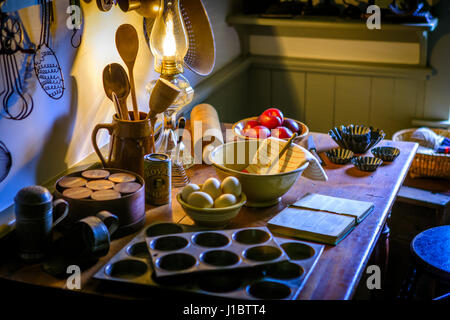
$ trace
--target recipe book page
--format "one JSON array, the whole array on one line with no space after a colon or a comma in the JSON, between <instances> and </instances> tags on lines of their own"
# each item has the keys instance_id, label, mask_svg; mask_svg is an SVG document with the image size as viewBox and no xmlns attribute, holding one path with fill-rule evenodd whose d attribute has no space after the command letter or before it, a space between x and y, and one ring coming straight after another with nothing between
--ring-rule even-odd
<instances>
[{"instance_id":1,"label":"recipe book page","mask_svg":"<svg viewBox=\"0 0 450 320\"><path fill-rule=\"evenodd\" d=\"M339 214L344 215L352 216L356 218L357 224L361 221L372 211L374 207L373 203L369 202L347 199L311 193L307 193L304 197L292 204L292 206L330 212Z\"/></svg>"}]
</instances>

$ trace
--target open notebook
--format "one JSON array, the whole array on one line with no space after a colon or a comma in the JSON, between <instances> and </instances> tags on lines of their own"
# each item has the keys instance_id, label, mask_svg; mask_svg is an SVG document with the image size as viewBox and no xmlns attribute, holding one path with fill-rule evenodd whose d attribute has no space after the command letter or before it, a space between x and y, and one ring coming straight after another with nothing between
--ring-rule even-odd
<instances>
[{"instance_id":1,"label":"open notebook","mask_svg":"<svg viewBox=\"0 0 450 320\"><path fill-rule=\"evenodd\" d=\"M373 203L309 193L302 198L282 211L268 222L268 226L272 232L280 234L318 242L336 245L359 223L372 211L374 207Z\"/></svg>"}]
</instances>

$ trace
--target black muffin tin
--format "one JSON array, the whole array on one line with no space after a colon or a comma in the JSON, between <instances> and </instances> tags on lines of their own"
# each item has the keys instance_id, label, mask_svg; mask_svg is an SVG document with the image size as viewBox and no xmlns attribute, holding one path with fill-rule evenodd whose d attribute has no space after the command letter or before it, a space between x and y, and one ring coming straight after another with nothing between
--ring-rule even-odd
<instances>
[{"instance_id":1,"label":"black muffin tin","mask_svg":"<svg viewBox=\"0 0 450 320\"><path fill-rule=\"evenodd\" d=\"M146 238L147 243L152 260L156 277L174 276L189 273L204 272L246 268L286 261L288 257L275 241L267 228L263 227L226 230L191 232Z\"/></svg>"},{"instance_id":2,"label":"black muffin tin","mask_svg":"<svg viewBox=\"0 0 450 320\"><path fill-rule=\"evenodd\" d=\"M139 234L95 274L94 278L105 281L120 282L169 290L178 290L198 294L211 295L235 299L295 299L300 293L323 250L324 245L272 236L266 228L251 228L232 230L208 230L194 231L199 229L195 227L170 223L155 223L145 229ZM221 251L232 246L239 230L260 230L269 233L269 239L261 238L265 242L246 244L246 250L263 245L271 244L275 248L281 248L282 254L270 263L265 262L248 265L248 268L238 268L231 266L208 269L212 272L181 273L171 276L157 276L153 261L157 264L162 262L155 262L160 258L159 253L167 251L150 249L152 254L158 253L158 257L152 258L149 252L149 244L158 239L163 239L167 235L180 237L187 240L187 234L190 234L189 245L196 246L194 240L209 246L204 248L203 253ZM160 249L170 249L177 248L182 245L184 241L174 237L171 241L164 241L156 246ZM208 261L235 262L234 258L224 253L219 253L206 257ZM226 243L221 236L207 237L205 233L211 233L235 237ZM175 258L175 264L190 258ZM171 251L182 253L192 252L176 249ZM204 256L200 254L201 261L206 261ZM171 266L173 261L163 262ZM241 261L246 260L245 256L240 256ZM247 235L244 239L254 238ZM254 234L264 235L256 232Z\"/></svg>"}]
</instances>

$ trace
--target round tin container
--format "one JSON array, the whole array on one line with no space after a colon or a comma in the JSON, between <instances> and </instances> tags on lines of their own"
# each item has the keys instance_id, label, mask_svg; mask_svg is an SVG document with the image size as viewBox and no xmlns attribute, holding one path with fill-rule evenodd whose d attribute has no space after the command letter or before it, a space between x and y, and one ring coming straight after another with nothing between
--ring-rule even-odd
<instances>
[{"instance_id":1,"label":"round tin container","mask_svg":"<svg viewBox=\"0 0 450 320\"><path fill-rule=\"evenodd\" d=\"M144 157L144 169L145 191L147 203L153 205L163 205L169 203L171 199L171 158L165 154L156 153L152 154L149 154Z\"/></svg>"}]
</instances>

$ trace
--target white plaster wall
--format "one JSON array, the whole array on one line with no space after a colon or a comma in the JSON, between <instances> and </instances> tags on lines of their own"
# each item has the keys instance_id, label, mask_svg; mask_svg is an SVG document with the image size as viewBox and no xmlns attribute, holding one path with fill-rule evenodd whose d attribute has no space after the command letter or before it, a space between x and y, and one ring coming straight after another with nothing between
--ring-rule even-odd
<instances>
[{"instance_id":1,"label":"white plaster wall","mask_svg":"<svg viewBox=\"0 0 450 320\"><path fill-rule=\"evenodd\" d=\"M104 94L101 75L104 67L108 64L114 62L123 64L115 48L115 31L120 24L127 23L133 24L138 31L140 47L135 68L135 79L139 108L147 112L148 95L145 90L146 84L158 75L153 71L153 59L145 41L142 26L142 17L135 13L123 13L117 6L108 12L100 12L97 8L95 1L88 3L81 1L83 10L83 42L77 50L70 45L72 33L66 26L68 0L55 0L55 20L52 30L53 40L51 46L55 51L61 65L65 81L66 90L63 97L56 101L49 98L40 87L33 72L27 82L27 92L31 94L34 100L34 109L29 117L21 121L16 121L0 118L0 141L4 142L12 154L13 164L10 172L6 179L0 182L0 211L10 205L16 192L24 186L43 183L81 160L93 151L90 138L92 130L97 123L110 122L113 112L113 106ZM238 37L234 29L226 25L225 18L232 9L233 0L203 0L211 20L215 36L217 50L216 71L241 54ZM39 42L40 22L39 6L34 6L18 11L25 26L25 30L33 43ZM194 86L204 78L187 71L186 75ZM104 132L98 136L99 144L107 143L107 134ZM23 55L17 53L19 61L23 60ZM5 84L0 83L0 89Z\"/></svg>"}]
</instances>

